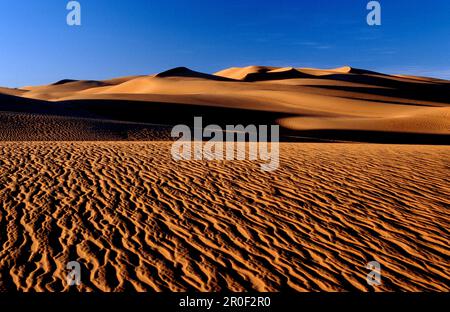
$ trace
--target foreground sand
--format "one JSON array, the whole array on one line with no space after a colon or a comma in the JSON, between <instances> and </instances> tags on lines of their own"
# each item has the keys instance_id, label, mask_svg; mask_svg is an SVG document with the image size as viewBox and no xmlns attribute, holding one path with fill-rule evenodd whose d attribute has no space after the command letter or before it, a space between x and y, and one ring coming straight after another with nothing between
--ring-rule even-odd
<instances>
[{"instance_id":1,"label":"foreground sand","mask_svg":"<svg viewBox=\"0 0 450 312\"><path fill-rule=\"evenodd\" d=\"M320 144L286 143L281 145L280 169L274 173L262 173L258 164L246 161L222 162L173 162L170 157L170 142L135 143L129 142L1 142L0 147L0 290L67 290L65 265L69 261L79 261L83 267L82 285L78 290L200 290L204 291L229 290L372 290L366 283L367 263L374 259L382 264L383 284L376 290L450 290L449 206L450 202L450 147L353 144Z\"/></svg>"}]
</instances>

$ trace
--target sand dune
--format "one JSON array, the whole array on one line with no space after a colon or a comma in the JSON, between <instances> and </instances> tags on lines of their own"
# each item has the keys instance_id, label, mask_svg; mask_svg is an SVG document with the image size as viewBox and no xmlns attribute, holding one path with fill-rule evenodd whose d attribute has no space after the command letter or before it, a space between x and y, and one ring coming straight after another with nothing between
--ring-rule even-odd
<instances>
[{"instance_id":1,"label":"sand dune","mask_svg":"<svg viewBox=\"0 0 450 312\"><path fill-rule=\"evenodd\" d=\"M185 67L178 67L156 74L155 77L165 78L163 77L184 77L199 78L208 80L227 81L232 81L232 79L229 79L222 77L214 75L207 74L195 71L192 70Z\"/></svg>"},{"instance_id":2,"label":"sand dune","mask_svg":"<svg viewBox=\"0 0 450 312\"><path fill-rule=\"evenodd\" d=\"M286 143L281 146L281 166L276 175L268 175L260 171L257 163L247 161L227 162L174 162L170 156L170 143L159 142L147 143L108 142L90 143L12 143L0 143L1 180L0 186L1 210L0 289L67 291L65 263L76 260L83 266L81 291L158 290L185 291L249 290L268 291L292 289L302 291L371 290L366 281L366 263L374 259L382 264L383 284L377 290L450 290L449 233L448 229L450 182L448 174L450 153L449 147L435 147L353 144L320 144Z\"/></svg>"},{"instance_id":3,"label":"sand dune","mask_svg":"<svg viewBox=\"0 0 450 312\"><path fill-rule=\"evenodd\" d=\"M95 88L107 86L112 86L123 83L130 79L137 78L137 76L132 77L126 77L102 81L90 80L75 80L65 79L49 85L37 86L32 86L21 88L28 91L24 96L30 98L45 100L52 100L90 89Z\"/></svg>"},{"instance_id":4,"label":"sand dune","mask_svg":"<svg viewBox=\"0 0 450 312\"><path fill-rule=\"evenodd\" d=\"M130 76L103 80L62 80L50 85L0 89L0 291L68 291L66 263L78 260L82 267L82 285L75 290L84 291L164 290L181 291L255 290L260 291L340 291L344 290L381 291L450 291L449 215L450 197L450 90L448 81L424 77L388 75L346 66L332 69L250 66L223 70L211 76L181 66L155 75ZM278 124L281 128L280 168L270 174L261 171L257 161L174 161L171 156L171 128L177 124L192 124L194 116L203 116L205 124ZM373 260L382 264L382 285L374 288L366 283L367 263ZM304 143L311 142L348 142L346 143ZM370 144L366 142L405 144Z\"/></svg>"},{"instance_id":5,"label":"sand dune","mask_svg":"<svg viewBox=\"0 0 450 312\"><path fill-rule=\"evenodd\" d=\"M196 107L200 106L223 113L222 107L233 110L226 114L228 123L230 115L236 117L235 123L277 123L283 128L281 133L300 137L314 131L316 136L327 139L336 139L332 131L346 131L345 140L373 142L418 143L435 142L443 139L446 143L450 134L450 120L447 115L450 104L450 92L449 83L443 80L421 77L389 75L347 66L333 69L324 69L260 66L250 66L242 68L229 68L211 75L191 70L185 67L179 67L154 75L125 77L101 81L83 80L64 80L47 86L25 87L20 90L1 89L0 94L59 103L57 114L70 102L68 111L78 116L111 119L111 114L101 115L96 107L97 103L108 101L123 102L122 108L128 111L124 120L117 114L112 114L114 118L123 121L154 122L171 119L158 109L160 102L175 108L182 106ZM239 110L255 111L255 118L240 119ZM410 136L408 140L401 139L412 133L419 134L417 142ZM373 133L364 140L364 136L354 134L362 131ZM192 119L192 114L188 113L182 122L186 123ZM263 112L264 120L259 119L257 112ZM191 107L182 110L197 110ZM265 112L273 112L269 117ZM130 104L138 101L142 104ZM91 116L88 111L95 111Z\"/></svg>"},{"instance_id":6,"label":"sand dune","mask_svg":"<svg viewBox=\"0 0 450 312\"><path fill-rule=\"evenodd\" d=\"M26 92L26 90L19 89L15 89L0 87L0 95L8 95L19 96Z\"/></svg>"},{"instance_id":7,"label":"sand dune","mask_svg":"<svg viewBox=\"0 0 450 312\"><path fill-rule=\"evenodd\" d=\"M399 115L394 117L376 118L361 118L357 117L349 118L327 118L299 117L285 118L279 120L280 125L290 129L301 130L347 130L350 123L353 130L387 131L402 133L416 133L420 128L420 133L445 134L450 134L450 107L443 107L441 108L424 108L405 115Z\"/></svg>"}]
</instances>

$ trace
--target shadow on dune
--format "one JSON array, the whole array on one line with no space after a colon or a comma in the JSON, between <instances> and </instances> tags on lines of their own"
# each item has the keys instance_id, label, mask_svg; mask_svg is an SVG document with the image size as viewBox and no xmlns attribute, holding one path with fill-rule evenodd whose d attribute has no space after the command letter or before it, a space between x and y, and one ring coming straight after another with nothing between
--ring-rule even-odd
<instances>
[{"instance_id":1,"label":"shadow on dune","mask_svg":"<svg viewBox=\"0 0 450 312\"><path fill-rule=\"evenodd\" d=\"M411 100L444 103L450 103L450 89L448 85L442 84L425 85L418 83L397 83L394 81L389 88L364 87L342 86L320 85L314 85L313 87L322 89L344 91L372 95L384 96L394 98ZM412 105L429 106L437 106L435 105L431 105L416 103ZM408 103L400 102L392 102L404 105ZM366 98L361 98L361 100L371 100ZM387 85L379 85L383 87Z\"/></svg>"}]
</instances>

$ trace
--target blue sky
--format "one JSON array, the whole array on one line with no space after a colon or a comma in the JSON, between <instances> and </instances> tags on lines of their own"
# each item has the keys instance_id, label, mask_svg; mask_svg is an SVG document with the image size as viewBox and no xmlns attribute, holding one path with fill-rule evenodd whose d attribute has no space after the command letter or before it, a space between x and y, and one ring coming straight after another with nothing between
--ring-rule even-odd
<instances>
[{"instance_id":1,"label":"blue sky","mask_svg":"<svg viewBox=\"0 0 450 312\"><path fill-rule=\"evenodd\" d=\"M28 1L0 0L0 86L12 87L50 83L64 78L83 79L102 79L127 75L154 73L178 66L186 66L196 70L211 73L230 66L263 65L316 67L334 67L346 65L390 73L403 73L450 78L450 0L381 0L382 12L382 26L368 27L366 20L368 0L272 0L143 0L123 1L101 0L79 0L82 8L82 26L72 28L66 24L66 0L34 0Z\"/></svg>"}]
</instances>

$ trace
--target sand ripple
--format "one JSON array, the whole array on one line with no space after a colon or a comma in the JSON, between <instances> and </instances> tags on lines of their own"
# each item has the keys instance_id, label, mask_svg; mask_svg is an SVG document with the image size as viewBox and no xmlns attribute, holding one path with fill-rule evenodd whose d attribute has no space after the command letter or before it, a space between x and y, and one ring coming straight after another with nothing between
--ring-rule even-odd
<instances>
[{"instance_id":1,"label":"sand ripple","mask_svg":"<svg viewBox=\"0 0 450 312\"><path fill-rule=\"evenodd\" d=\"M378 290L450 290L449 208L450 204L450 148L356 144L282 144L280 169L274 173L262 173L258 164L246 161L222 162L175 162L170 159L170 143L94 142L90 143L50 142L1 142L0 151L0 289L67 291L65 266L68 261L80 261L83 270L81 291L98 290L110 291L129 290L199 290L203 291L232 290L372 290L365 282L367 271L365 265L375 259L382 264L383 284Z\"/></svg>"}]
</instances>

